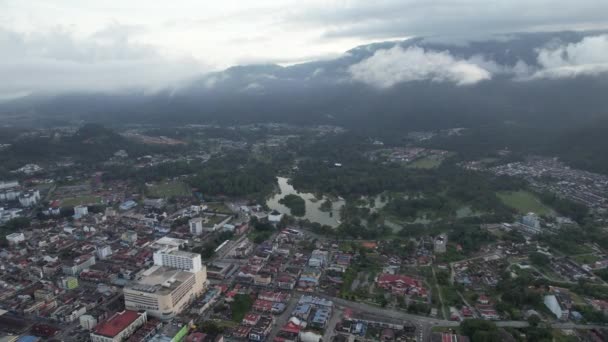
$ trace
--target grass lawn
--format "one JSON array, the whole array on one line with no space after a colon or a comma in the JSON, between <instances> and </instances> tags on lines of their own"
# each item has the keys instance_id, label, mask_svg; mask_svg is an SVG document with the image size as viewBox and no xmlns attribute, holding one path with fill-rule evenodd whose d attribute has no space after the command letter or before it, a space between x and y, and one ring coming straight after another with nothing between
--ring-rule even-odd
<instances>
[{"instance_id":1,"label":"grass lawn","mask_svg":"<svg viewBox=\"0 0 608 342\"><path fill-rule=\"evenodd\" d=\"M241 322L246 314L251 310L254 301L249 295L243 294L238 294L234 297L234 301L230 305L232 312L232 320L235 322Z\"/></svg>"},{"instance_id":2,"label":"grass lawn","mask_svg":"<svg viewBox=\"0 0 608 342\"><path fill-rule=\"evenodd\" d=\"M591 264L601 259L599 257L593 254L583 254L581 255L577 255L572 257L575 261L581 264Z\"/></svg>"},{"instance_id":3,"label":"grass lawn","mask_svg":"<svg viewBox=\"0 0 608 342\"><path fill-rule=\"evenodd\" d=\"M150 197L167 198L177 196L188 196L190 193L189 189L185 183L179 182L163 182L151 185L147 187L147 193Z\"/></svg>"},{"instance_id":4,"label":"grass lawn","mask_svg":"<svg viewBox=\"0 0 608 342\"><path fill-rule=\"evenodd\" d=\"M498 197L502 200L504 204L516 210L522 214L526 214L530 212L533 212L539 215L549 215L553 213L551 209L543 204L535 195L527 191L519 191L515 192L497 192Z\"/></svg>"},{"instance_id":5,"label":"grass lawn","mask_svg":"<svg viewBox=\"0 0 608 342\"><path fill-rule=\"evenodd\" d=\"M66 207L72 207L74 206L88 204L86 205L99 204L102 202L98 196L89 195L87 196L81 196L75 197L65 198L61 200L61 206Z\"/></svg>"},{"instance_id":6,"label":"grass lawn","mask_svg":"<svg viewBox=\"0 0 608 342\"><path fill-rule=\"evenodd\" d=\"M408 165L409 168L426 169L432 169L436 168L440 166L443 160L443 156L432 155L430 156L424 157L416 160L409 164Z\"/></svg>"},{"instance_id":7,"label":"grass lawn","mask_svg":"<svg viewBox=\"0 0 608 342\"><path fill-rule=\"evenodd\" d=\"M239 323L231 321L223 320L212 320L218 327L227 328L236 328L239 324Z\"/></svg>"},{"instance_id":8,"label":"grass lawn","mask_svg":"<svg viewBox=\"0 0 608 342\"><path fill-rule=\"evenodd\" d=\"M208 207L207 211L221 213L232 214L232 212L230 208L226 206L227 205L222 202L209 202L204 204Z\"/></svg>"}]
</instances>

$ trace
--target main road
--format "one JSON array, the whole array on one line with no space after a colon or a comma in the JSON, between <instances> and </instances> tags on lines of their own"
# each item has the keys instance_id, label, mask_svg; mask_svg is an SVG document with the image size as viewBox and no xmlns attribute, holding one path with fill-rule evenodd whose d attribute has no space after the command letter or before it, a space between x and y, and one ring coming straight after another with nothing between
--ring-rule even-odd
<instances>
[{"instance_id":1,"label":"main road","mask_svg":"<svg viewBox=\"0 0 608 342\"><path fill-rule=\"evenodd\" d=\"M314 295L333 301L337 306L351 309L355 311L370 313L379 317L380 321L384 316L385 318L400 319L411 322L416 325L421 331L418 332L418 341L431 341L431 331L433 326L450 327L458 327L461 323L457 321L452 321L433 318L411 314L392 309L378 307L360 302L356 302L319 293L315 293ZM592 329L607 328L608 326L579 324L564 322L552 322L551 326L556 329ZM529 326L528 321L492 321L499 327L525 328Z\"/></svg>"}]
</instances>

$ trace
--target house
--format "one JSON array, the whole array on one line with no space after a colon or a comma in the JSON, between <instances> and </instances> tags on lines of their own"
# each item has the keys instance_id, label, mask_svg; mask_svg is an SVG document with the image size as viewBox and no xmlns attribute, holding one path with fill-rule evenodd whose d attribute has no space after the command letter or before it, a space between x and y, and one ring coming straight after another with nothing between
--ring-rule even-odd
<instances>
[{"instance_id":1,"label":"house","mask_svg":"<svg viewBox=\"0 0 608 342\"><path fill-rule=\"evenodd\" d=\"M399 295L415 295L423 298L427 298L427 290L423 286L421 281L408 276L402 275L381 274L376 280L377 286L384 289L389 290L394 294Z\"/></svg>"},{"instance_id":2,"label":"house","mask_svg":"<svg viewBox=\"0 0 608 342\"><path fill-rule=\"evenodd\" d=\"M271 331L274 324L274 318L271 316L262 316L258 322L251 330L249 334L249 341L264 341Z\"/></svg>"},{"instance_id":3,"label":"house","mask_svg":"<svg viewBox=\"0 0 608 342\"><path fill-rule=\"evenodd\" d=\"M261 286L269 286L272 282L272 277L271 273L267 273L261 272L254 276L254 285Z\"/></svg>"},{"instance_id":4,"label":"house","mask_svg":"<svg viewBox=\"0 0 608 342\"><path fill-rule=\"evenodd\" d=\"M282 214L275 210L272 211L272 212L268 214L268 221L271 223L279 223L283 217L283 214Z\"/></svg>"},{"instance_id":5,"label":"house","mask_svg":"<svg viewBox=\"0 0 608 342\"><path fill-rule=\"evenodd\" d=\"M314 314L310 322L311 326L316 328L323 329L325 328L331 316L331 309L329 308L323 307L318 309L314 312Z\"/></svg>"},{"instance_id":6,"label":"house","mask_svg":"<svg viewBox=\"0 0 608 342\"><path fill-rule=\"evenodd\" d=\"M315 268L324 267L327 263L329 254L328 251L316 250L314 250L311 255L308 262L308 266L311 267L317 267Z\"/></svg>"},{"instance_id":7,"label":"house","mask_svg":"<svg viewBox=\"0 0 608 342\"><path fill-rule=\"evenodd\" d=\"M278 288L286 290L293 290L296 284L296 278L286 273L281 273L276 279L276 280Z\"/></svg>"},{"instance_id":8,"label":"house","mask_svg":"<svg viewBox=\"0 0 608 342\"><path fill-rule=\"evenodd\" d=\"M485 295L483 294L479 296L477 300L478 302L478 303L486 305L489 304L489 298Z\"/></svg>"},{"instance_id":9,"label":"house","mask_svg":"<svg viewBox=\"0 0 608 342\"><path fill-rule=\"evenodd\" d=\"M249 314L246 314L242 321L242 324L248 326L255 326L258 322L260 320L261 316L260 314L251 313L247 313Z\"/></svg>"}]
</instances>

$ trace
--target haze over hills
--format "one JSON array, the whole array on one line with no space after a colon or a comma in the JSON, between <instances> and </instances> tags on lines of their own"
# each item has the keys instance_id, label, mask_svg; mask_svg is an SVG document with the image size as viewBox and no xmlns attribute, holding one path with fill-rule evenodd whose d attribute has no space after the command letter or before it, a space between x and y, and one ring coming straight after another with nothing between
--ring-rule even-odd
<instances>
[{"instance_id":1,"label":"haze over hills","mask_svg":"<svg viewBox=\"0 0 608 342\"><path fill-rule=\"evenodd\" d=\"M533 33L502 35L489 38L416 38L404 41L379 43L357 47L335 59L311 62L284 67L276 65L236 66L223 71L204 75L182 86L153 93L134 91L107 93L36 94L0 105L0 111L8 116L17 115L22 119L24 113L43 119L137 122L214 122L223 123L268 121L312 124L325 123L355 127L396 128L400 130L433 129L459 126L468 127L511 120L519 122L566 127L606 115L608 108L604 93L608 87L606 53L608 49L608 37L602 32L563 32L559 33Z\"/></svg>"}]
</instances>

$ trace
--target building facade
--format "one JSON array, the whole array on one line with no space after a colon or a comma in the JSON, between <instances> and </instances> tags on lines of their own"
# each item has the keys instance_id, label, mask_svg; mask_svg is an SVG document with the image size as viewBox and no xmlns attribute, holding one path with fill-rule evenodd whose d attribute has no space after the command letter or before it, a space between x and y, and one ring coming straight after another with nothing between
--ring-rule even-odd
<instances>
[{"instance_id":1,"label":"building facade","mask_svg":"<svg viewBox=\"0 0 608 342\"><path fill-rule=\"evenodd\" d=\"M126 340L130 336L139 328L147 322L147 315L145 311L139 311L124 310L126 311L119 312L113 315L105 321L99 323L90 334L91 342L121 342Z\"/></svg>"}]
</instances>

